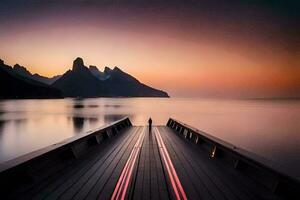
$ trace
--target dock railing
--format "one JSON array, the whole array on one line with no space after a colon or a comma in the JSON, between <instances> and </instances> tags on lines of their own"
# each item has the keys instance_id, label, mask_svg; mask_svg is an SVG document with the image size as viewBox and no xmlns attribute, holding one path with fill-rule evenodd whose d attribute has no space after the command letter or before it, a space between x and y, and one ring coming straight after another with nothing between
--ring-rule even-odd
<instances>
[{"instance_id":1,"label":"dock railing","mask_svg":"<svg viewBox=\"0 0 300 200\"><path fill-rule=\"evenodd\" d=\"M193 143L198 145L207 152L208 156L212 159L219 159L230 165L256 182L263 185L277 195L285 197L289 199L295 199L295 197L300 197L300 184L298 180L291 177L276 170L265 163L248 152L233 145L217 138L213 136L172 118L170 118L167 123L167 126L172 129L177 133L181 135L187 140Z\"/></svg>"},{"instance_id":2,"label":"dock railing","mask_svg":"<svg viewBox=\"0 0 300 200\"><path fill-rule=\"evenodd\" d=\"M41 171L39 170L46 167L44 166L49 166L48 169L49 171L57 166L61 166L62 169L65 163L67 163L82 156L82 155L87 153L93 147L100 144L104 141L112 137L132 125L128 117L126 117L121 119L110 124L104 126L92 131L72 137L63 141L38 150L16 158L1 164L0 165L0 188L4 189L14 187L19 183L30 182L34 181L48 172Z\"/></svg>"}]
</instances>

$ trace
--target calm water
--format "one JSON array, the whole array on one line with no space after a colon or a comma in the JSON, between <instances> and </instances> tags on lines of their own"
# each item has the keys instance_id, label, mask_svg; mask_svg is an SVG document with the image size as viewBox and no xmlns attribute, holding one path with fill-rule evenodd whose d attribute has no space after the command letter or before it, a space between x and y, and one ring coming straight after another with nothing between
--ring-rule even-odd
<instances>
[{"instance_id":1,"label":"calm water","mask_svg":"<svg viewBox=\"0 0 300 200\"><path fill-rule=\"evenodd\" d=\"M180 120L231 143L254 153L280 165L282 170L300 179L300 126L300 101L282 101L236 100L192 99L180 99L174 98L166 99L138 98L122 99L99 98L80 100L71 99L51 100L16 100L0 101L0 163L48 145L53 144L70 137L94 129L128 115L135 125L144 125L150 115L155 124L165 124L170 116Z\"/></svg>"}]
</instances>

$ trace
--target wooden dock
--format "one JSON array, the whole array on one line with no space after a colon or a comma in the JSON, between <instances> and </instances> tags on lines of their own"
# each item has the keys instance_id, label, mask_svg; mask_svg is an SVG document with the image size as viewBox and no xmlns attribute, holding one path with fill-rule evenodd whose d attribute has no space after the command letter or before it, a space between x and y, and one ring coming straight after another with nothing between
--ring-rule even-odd
<instances>
[{"instance_id":1,"label":"wooden dock","mask_svg":"<svg viewBox=\"0 0 300 200\"><path fill-rule=\"evenodd\" d=\"M234 200L243 199L247 200L264 199L299 199L299 182L270 168L264 164L250 157L242 150L178 121L170 119L166 126L154 126L151 131L145 126L133 126L127 117L112 124L88 133L45 148L8 162L0 166L0 199L7 199L151 199L223 199Z\"/></svg>"}]
</instances>

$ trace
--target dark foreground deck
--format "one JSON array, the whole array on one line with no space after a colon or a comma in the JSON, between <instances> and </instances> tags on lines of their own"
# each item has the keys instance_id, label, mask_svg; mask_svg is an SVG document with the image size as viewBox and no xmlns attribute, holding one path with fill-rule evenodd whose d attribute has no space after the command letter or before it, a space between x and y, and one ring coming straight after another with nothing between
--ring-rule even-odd
<instances>
[{"instance_id":1,"label":"dark foreground deck","mask_svg":"<svg viewBox=\"0 0 300 200\"><path fill-rule=\"evenodd\" d=\"M176 133L170 128L166 126L158 126L149 131L147 127L137 126L131 126L108 140L104 140L100 145L94 145L85 156L79 156L75 159L66 159L64 163L50 164L44 164L34 169L41 172L38 177L33 180L23 180L17 185L2 192L1 199L124 199L218 199L226 199L230 200L247 199L282 199L266 187L229 165L225 164L222 160L215 159L197 144L184 139L182 135Z\"/></svg>"}]
</instances>

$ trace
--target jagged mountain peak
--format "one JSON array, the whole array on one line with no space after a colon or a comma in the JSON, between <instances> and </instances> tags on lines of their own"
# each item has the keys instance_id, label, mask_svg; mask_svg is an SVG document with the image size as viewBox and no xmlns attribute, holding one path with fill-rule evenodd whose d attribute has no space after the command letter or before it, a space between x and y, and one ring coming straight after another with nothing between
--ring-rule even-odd
<instances>
[{"instance_id":1,"label":"jagged mountain peak","mask_svg":"<svg viewBox=\"0 0 300 200\"><path fill-rule=\"evenodd\" d=\"M18 64L16 64L13 66L13 70L20 75L25 76L32 76L31 72L26 69L25 67Z\"/></svg>"},{"instance_id":2,"label":"jagged mountain peak","mask_svg":"<svg viewBox=\"0 0 300 200\"><path fill-rule=\"evenodd\" d=\"M104 71L105 74L108 74L113 70L109 68L110 67L105 66Z\"/></svg>"},{"instance_id":3,"label":"jagged mountain peak","mask_svg":"<svg viewBox=\"0 0 300 200\"><path fill-rule=\"evenodd\" d=\"M83 59L81 58L76 58L73 62L73 66L72 70L68 70L67 72L63 74L61 78L60 78L52 84L52 86L61 90L66 97L89 97L108 96L108 93L106 88L104 87L103 82L98 79L94 73L100 73L100 71L98 71L96 67L89 67L84 66Z\"/></svg>"},{"instance_id":4,"label":"jagged mountain peak","mask_svg":"<svg viewBox=\"0 0 300 200\"><path fill-rule=\"evenodd\" d=\"M89 69L92 70L100 71L97 66L91 65L89 65Z\"/></svg>"},{"instance_id":5,"label":"jagged mountain peak","mask_svg":"<svg viewBox=\"0 0 300 200\"><path fill-rule=\"evenodd\" d=\"M105 67L104 72L105 74L109 75L113 73L114 74L119 72L123 72L124 73L119 67L116 66L112 69L108 67Z\"/></svg>"},{"instance_id":6,"label":"jagged mountain peak","mask_svg":"<svg viewBox=\"0 0 300 200\"><path fill-rule=\"evenodd\" d=\"M119 67L115 66L113 70L114 71L122 71Z\"/></svg>"},{"instance_id":7,"label":"jagged mountain peak","mask_svg":"<svg viewBox=\"0 0 300 200\"><path fill-rule=\"evenodd\" d=\"M78 71L84 69L86 69L85 65L84 67L84 62L82 58L78 57L73 61L73 65L72 70L74 71Z\"/></svg>"},{"instance_id":8,"label":"jagged mountain peak","mask_svg":"<svg viewBox=\"0 0 300 200\"><path fill-rule=\"evenodd\" d=\"M25 67L18 64L16 64L12 67L15 69L22 69L28 71Z\"/></svg>"},{"instance_id":9,"label":"jagged mountain peak","mask_svg":"<svg viewBox=\"0 0 300 200\"><path fill-rule=\"evenodd\" d=\"M33 80L39 83L44 83L42 84L50 85L55 81L61 77L61 75L57 75L50 78L40 75L37 73L32 73L25 67L21 65L17 64L16 64L12 67L4 64L4 60L1 64L2 59L0 62L0 65L6 69L9 73L15 76L16 75L20 76L18 77L23 77L27 79L25 80Z\"/></svg>"},{"instance_id":10,"label":"jagged mountain peak","mask_svg":"<svg viewBox=\"0 0 300 200\"><path fill-rule=\"evenodd\" d=\"M100 71L96 66L90 65L89 68L90 72L97 78L102 81L107 79L108 77L108 75L103 72Z\"/></svg>"},{"instance_id":11,"label":"jagged mountain peak","mask_svg":"<svg viewBox=\"0 0 300 200\"><path fill-rule=\"evenodd\" d=\"M115 66L112 71L115 73L119 73L128 74L125 72L117 66Z\"/></svg>"},{"instance_id":12,"label":"jagged mountain peak","mask_svg":"<svg viewBox=\"0 0 300 200\"><path fill-rule=\"evenodd\" d=\"M38 98L58 98L62 97L60 91L40 82L33 79L31 74L26 68L21 66L17 64L12 67L4 64L4 62L0 62L0 89L1 93L0 98Z\"/></svg>"}]
</instances>

